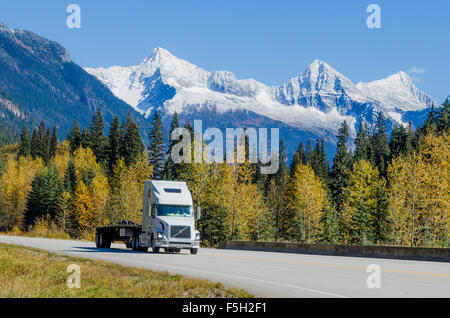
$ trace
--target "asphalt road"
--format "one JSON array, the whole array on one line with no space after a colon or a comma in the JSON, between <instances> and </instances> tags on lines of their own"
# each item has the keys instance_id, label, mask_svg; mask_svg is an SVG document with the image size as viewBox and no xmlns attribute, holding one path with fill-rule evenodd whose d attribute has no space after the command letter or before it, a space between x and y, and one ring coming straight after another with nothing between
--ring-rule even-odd
<instances>
[{"instance_id":1,"label":"asphalt road","mask_svg":"<svg viewBox=\"0 0 450 318\"><path fill-rule=\"evenodd\" d=\"M124 265L164 271L221 282L226 286L243 288L257 297L446 297L450 297L450 263L350 257L327 256L264 252L211 249L200 249L198 255L190 255L188 250L175 254L134 252L126 249L123 244L112 244L111 249L97 249L94 243L82 241L47 239L9 236L0 236L0 242L21 245L43 249L52 252L93 259L99 259ZM376 264L381 268L380 288L368 288L366 281L370 274L366 267L371 264Z\"/></svg>"}]
</instances>

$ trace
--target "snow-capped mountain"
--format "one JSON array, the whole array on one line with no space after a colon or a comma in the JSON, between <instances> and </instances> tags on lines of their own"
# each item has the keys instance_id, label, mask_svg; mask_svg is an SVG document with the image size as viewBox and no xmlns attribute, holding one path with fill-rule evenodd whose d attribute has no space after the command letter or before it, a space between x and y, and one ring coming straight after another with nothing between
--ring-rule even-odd
<instances>
[{"instance_id":1,"label":"snow-capped mountain","mask_svg":"<svg viewBox=\"0 0 450 318\"><path fill-rule=\"evenodd\" d=\"M149 118L157 109L167 118L176 111L182 119L208 119L215 118L215 123L224 125L228 118L234 118L232 127L242 126L246 123L266 123L291 128L299 132L321 137L333 136L344 119L350 124L350 132L354 137L357 125L362 119L372 123L378 110L387 113L389 121L400 123L413 119L415 111L422 111L435 102L431 97L417 88L406 73L400 72L382 80L356 85L349 79L323 61L315 60L302 73L280 86L269 86L252 79L237 79L230 71L216 71L212 73L176 57L163 48L156 48L149 57L136 66L124 67L115 66L95 69L86 67L86 71L100 79L115 95Z\"/></svg>"},{"instance_id":2,"label":"snow-capped mountain","mask_svg":"<svg viewBox=\"0 0 450 318\"><path fill-rule=\"evenodd\" d=\"M367 83L360 82L356 86L367 96L369 96L380 102L385 110L418 111L431 107L433 104L437 105L436 101L433 100L431 96L425 93L416 87L410 77L404 72L400 71L382 80L378 80Z\"/></svg>"}]
</instances>

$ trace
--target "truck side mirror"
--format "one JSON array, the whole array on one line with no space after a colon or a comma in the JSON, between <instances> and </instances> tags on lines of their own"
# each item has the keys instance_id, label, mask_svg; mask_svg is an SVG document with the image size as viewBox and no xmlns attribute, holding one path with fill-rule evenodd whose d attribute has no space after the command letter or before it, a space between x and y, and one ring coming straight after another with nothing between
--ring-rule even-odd
<instances>
[{"instance_id":1,"label":"truck side mirror","mask_svg":"<svg viewBox=\"0 0 450 318\"><path fill-rule=\"evenodd\" d=\"M199 205L197 208L197 220L199 220L201 216L201 208Z\"/></svg>"}]
</instances>

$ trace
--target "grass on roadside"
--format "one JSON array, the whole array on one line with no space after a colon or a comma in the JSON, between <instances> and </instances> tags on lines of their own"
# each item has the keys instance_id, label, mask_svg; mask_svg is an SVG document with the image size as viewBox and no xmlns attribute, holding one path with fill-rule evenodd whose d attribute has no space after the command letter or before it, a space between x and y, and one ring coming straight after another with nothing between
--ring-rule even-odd
<instances>
[{"instance_id":1,"label":"grass on roadside","mask_svg":"<svg viewBox=\"0 0 450 318\"><path fill-rule=\"evenodd\" d=\"M203 279L187 278L180 275L172 275L168 273L123 266L116 264L56 254L37 249L0 243L0 298L10 297L14 298L25 297L57 298L114 297L142 297L146 298L157 297L165 297L169 298L182 297L252 297L243 290L228 288L219 283L213 283ZM81 288L67 288L67 279L71 273L65 272L70 264L79 264L81 271Z\"/></svg>"}]
</instances>

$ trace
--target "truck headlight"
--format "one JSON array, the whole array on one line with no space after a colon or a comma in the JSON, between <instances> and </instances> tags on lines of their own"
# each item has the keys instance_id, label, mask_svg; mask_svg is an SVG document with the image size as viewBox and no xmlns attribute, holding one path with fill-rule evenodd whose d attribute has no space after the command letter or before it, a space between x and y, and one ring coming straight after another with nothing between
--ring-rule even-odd
<instances>
[{"instance_id":1,"label":"truck headlight","mask_svg":"<svg viewBox=\"0 0 450 318\"><path fill-rule=\"evenodd\" d=\"M200 233L197 233L195 237L195 240L198 241L200 240Z\"/></svg>"},{"instance_id":2,"label":"truck headlight","mask_svg":"<svg viewBox=\"0 0 450 318\"><path fill-rule=\"evenodd\" d=\"M157 239L163 239L163 233L159 232L157 232Z\"/></svg>"}]
</instances>

